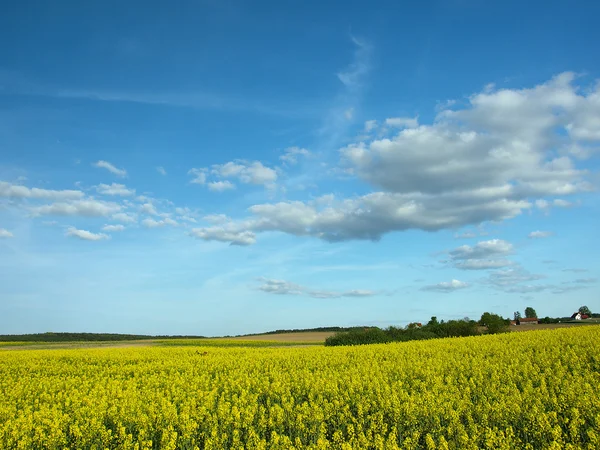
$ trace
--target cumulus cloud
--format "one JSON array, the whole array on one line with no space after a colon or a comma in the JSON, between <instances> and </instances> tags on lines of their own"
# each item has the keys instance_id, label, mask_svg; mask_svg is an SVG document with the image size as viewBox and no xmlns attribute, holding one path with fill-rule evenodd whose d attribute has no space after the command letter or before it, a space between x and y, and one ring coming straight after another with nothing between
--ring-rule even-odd
<instances>
[{"instance_id":1,"label":"cumulus cloud","mask_svg":"<svg viewBox=\"0 0 600 450\"><path fill-rule=\"evenodd\" d=\"M149 202L145 203L140 206L140 212L152 215L158 215L158 212L153 204Z\"/></svg>"},{"instance_id":2,"label":"cumulus cloud","mask_svg":"<svg viewBox=\"0 0 600 450\"><path fill-rule=\"evenodd\" d=\"M223 192L223 191L235 189L235 185L226 179L225 181L216 181L207 183L207 186L210 191L219 192Z\"/></svg>"},{"instance_id":3,"label":"cumulus cloud","mask_svg":"<svg viewBox=\"0 0 600 450\"><path fill-rule=\"evenodd\" d=\"M404 128L415 128L419 126L417 117L412 118L410 117L397 117L395 118L388 118L385 120L385 124L391 127Z\"/></svg>"},{"instance_id":4,"label":"cumulus cloud","mask_svg":"<svg viewBox=\"0 0 600 450\"><path fill-rule=\"evenodd\" d=\"M506 259L465 259L467 260L456 261L453 263L454 267L459 269L466 270L479 270L496 269L506 267L515 264L511 261Z\"/></svg>"},{"instance_id":5,"label":"cumulus cloud","mask_svg":"<svg viewBox=\"0 0 600 450\"><path fill-rule=\"evenodd\" d=\"M452 292L469 287L468 283L454 279L448 282L441 282L436 284L425 286L420 289L427 291L435 291L439 292L448 293Z\"/></svg>"},{"instance_id":6,"label":"cumulus cloud","mask_svg":"<svg viewBox=\"0 0 600 450\"><path fill-rule=\"evenodd\" d=\"M244 184L263 185L270 187L275 183L278 177L277 172L258 161L251 162L243 160L236 160L221 164L212 165L210 169L206 168L193 168L188 171L188 174L193 175L192 183L204 185L208 183L209 190L211 186L218 188L212 190L219 190L219 187L228 186L224 189L229 189L235 185L224 179L228 178L237 180ZM214 181L208 182L208 176L217 178Z\"/></svg>"},{"instance_id":7,"label":"cumulus cloud","mask_svg":"<svg viewBox=\"0 0 600 450\"><path fill-rule=\"evenodd\" d=\"M115 225L105 225L102 229L103 231L110 232L119 232L125 230L125 226L121 225L122 224L119 224Z\"/></svg>"},{"instance_id":8,"label":"cumulus cloud","mask_svg":"<svg viewBox=\"0 0 600 450\"><path fill-rule=\"evenodd\" d=\"M303 294L304 288L298 285L285 280L267 279L262 279L263 283L258 289L271 294L284 295L298 295Z\"/></svg>"},{"instance_id":9,"label":"cumulus cloud","mask_svg":"<svg viewBox=\"0 0 600 450\"><path fill-rule=\"evenodd\" d=\"M48 205L30 208L31 214L34 216L48 215L67 216L99 217L106 216L119 212L122 209L120 205L116 203L90 199L85 200L77 200L69 202L58 202Z\"/></svg>"},{"instance_id":10,"label":"cumulus cloud","mask_svg":"<svg viewBox=\"0 0 600 450\"><path fill-rule=\"evenodd\" d=\"M10 238L14 237L13 233L12 233L6 229L2 228L0 228L0 238Z\"/></svg>"},{"instance_id":11,"label":"cumulus cloud","mask_svg":"<svg viewBox=\"0 0 600 450\"><path fill-rule=\"evenodd\" d=\"M100 160L95 163L93 163L93 166L98 168L102 168L107 170L113 174L118 176L120 177L124 177L128 176L126 170L118 168L109 162L101 160Z\"/></svg>"},{"instance_id":12,"label":"cumulus cloud","mask_svg":"<svg viewBox=\"0 0 600 450\"><path fill-rule=\"evenodd\" d=\"M549 231L541 231L537 230L530 233L529 232L528 238L533 239L545 238L549 237L553 235L553 233Z\"/></svg>"},{"instance_id":13,"label":"cumulus cloud","mask_svg":"<svg viewBox=\"0 0 600 450\"><path fill-rule=\"evenodd\" d=\"M188 175L193 175L193 179L190 182L194 184L198 184L203 185L206 183L207 177L207 172L208 170L204 168L193 168L188 171Z\"/></svg>"},{"instance_id":14,"label":"cumulus cloud","mask_svg":"<svg viewBox=\"0 0 600 450\"><path fill-rule=\"evenodd\" d=\"M201 218L203 219L203 220L213 224L222 224L228 222L230 219L224 214L210 214L212 215L207 215Z\"/></svg>"},{"instance_id":15,"label":"cumulus cloud","mask_svg":"<svg viewBox=\"0 0 600 450\"><path fill-rule=\"evenodd\" d=\"M259 161L250 162L242 161L237 161L235 162L230 162L223 165L216 165L212 167L212 173L219 175L222 177L233 177L238 178L242 183L260 185L264 185L272 183L277 180L277 174L275 170L265 166Z\"/></svg>"},{"instance_id":16,"label":"cumulus cloud","mask_svg":"<svg viewBox=\"0 0 600 450\"><path fill-rule=\"evenodd\" d=\"M157 220L149 218L145 219L141 222L144 227L149 228L156 228L163 227L166 225L177 226L178 224L176 221L170 218L167 217L161 220Z\"/></svg>"},{"instance_id":17,"label":"cumulus cloud","mask_svg":"<svg viewBox=\"0 0 600 450\"><path fill-rule=\"evenodd\" d=\"M290 165L294 165L298 163L298 158L303 157L305 158L310 156L310 151L306 149L297 147L290 147L284 150L284 154L279 157L280 160Z\"/></svg>"},{"instance_id":18,"label":"cumulus cloud","mask_svg":"<svg viewBox=\"0 0 600 450\"><path fill-rule=\"evenodd\" d=\"M69 227L66 232L66 236L88 241L97 241L109 239L108 235L101 233L95 233L85 230L77 229L73 227Z\"/></svg>"},{"instance_id":19,"label":"cumulus cloud","mask_svg":"<svg viewBox=\"0 0 600 450\"><path fill-rule=\"evenodd\" d=\"M231 245L245 246L254 244L256 241L256 236L254 232L233 229L227 226L214 226L216 227L200 228L195 228L191 230L190 235L197 238L208 241L212 241L225 242Z\"/></svg>"},{"instance_id":20,"label":"cumulus cloud","mask_svg":"<svg viewBox=\"0 0 600 450\"><path fill-rule=\"evenodd\" d=\"M494 239L486 241L482 241L473 246L465 245L459 247L449 252L449 254L452 260L467 260L487 258L500 255L507 255L513 251L513 245L509 242L498 239Z\"/></svg>"},{"instance_id":21,"label":"cumulus cloud","mask_svg":"<svg viewBox=\"0 0 600 450\"><path fill-rule=\"evenodd\" d=\"M544 284L531 284L531 282L546 279L545 275L531 273L519 265L512 268L495 271L489 274L486 278L482 280L484 284L487 284L499 290L510 293L523 293L540 292L549 289L550 285Z\"/></svg>"},{"instance_id":22,"label":"cumulus cloud","mask_svg":"<svg viewBox=\"0 0 600 450\"><path fill-rule=\"evenodd\" d=\"M161 166L157 166L159 167L156 167L157 172L162 175L164 176L168 174L167 173L165 169Z\"/></svg>"},{"instance_id":23,"label":"cumulus cloud","mask_svg":"<svg viewBox=\"0 0 600 450\"><path fill-rule=\"evenodd\" d=\"M315 298L324 298L359 297L368 297L377 295L377 291L365 290L334 291L324 290L316 290L285 280L270 279L262 277L258 279L263 283L258 288L258 289L268 293L280 295L306 295Z\"/></svg>"},{"instance_id":24,"label":"cumulus cloud","mask_svg":"<svg viewBox=\"0 0 600 450\"><path fill-rule=\"evenodd\" d=\"M120 222L127 223L133 223L137 222L137 218L133 215L128 213L117 213L112 215L112 219Z\"/></svg>"},{"instance_id":25,"label":"cumulus cloud","mask_svg":"<svg viewBox=\"0 0 600 450\"><path fill-rule=\"evenodd\" d=\"M0 181L0 197L14 198L19 199L29 198L34 199L42 199L59 201L80 199L84 197L84 192L77 190L52 190L36 188L29 188L24 186L3 181Z\"/></svg>"},{"instance_id":26,"label":"cumulus cloud","mask_svg":"<svg viewBox=\"0 0 600 450\"><path fill-rule=\"evenodd\" d=\"M469 239L477 237L477 234L471 231L464 231L466 232L454 234L454 238L457 239Z\"/></svg>"},{"instance_id":27,"label":"cumulus cloud","mask_svg":"<svg viewBox=\"0 0 600 450\"><path fill-rule=\"evenodd\" d=\"M128 189L125 185L116 183L112 183L111 185L103 184L96 186L97 192L104 195L123 196L131 196L135 195L135 189Z\"/></svg>"},{"instance_id":28,"label":"cumulus cloud","mask_svg":"<svg viewBox=\"0 0 600 450\"><path fill-rule=\"evenodd\" d=\"M368 133L377 128L378 122L377 124L377 120L367 120L364 125L364 131Z\"/></svg>"},{"instance_id":29,"label":"cumulus cloud","mask_svg":"<svg viewBox=\"0 0 600 450\"><path fill-rule=\"evenodd\" d=\"M250 216L228 226L230 231L245 232L279 231L299 236L312 236L329 241L360 239L376 240L386 233L411 229L434 231L511 219L534 207L569 207L572 203L561 198L595 189L589 178L589 172L578 167L568 151L577 139L595 134L581 131L595 122L589 118L598 116L597 99L600 94L598 89L581 89L574 84L574 74L565 73L530 89L497 89L492 87L470 97L467 107L441 110L431 125L403 122L416 127L399 129L391 138L374 138L352 143L340 150L342 167L336 169L364 181L373 191L364 195L339 200L329 205L293 201L255 205L249 208ZM238 176L245 166L238 163L229 163L217 170L224 176Z\"/></svg>"}]
</instances>

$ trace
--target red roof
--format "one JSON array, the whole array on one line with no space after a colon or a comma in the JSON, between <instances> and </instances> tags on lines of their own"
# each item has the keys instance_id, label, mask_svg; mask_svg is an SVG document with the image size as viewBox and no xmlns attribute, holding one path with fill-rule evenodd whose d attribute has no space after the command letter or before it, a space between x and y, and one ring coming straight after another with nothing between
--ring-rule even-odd
<instances>
[{"instance_id":1,"label":"red roof","mask_svg":"<svg viewBox=\"0 0 600 450\"><path fill-rule=\"evenodd\" d=\"M518 320L521 322L538 322L538 318L522 318Z\"/></svg>"}]
</instances>

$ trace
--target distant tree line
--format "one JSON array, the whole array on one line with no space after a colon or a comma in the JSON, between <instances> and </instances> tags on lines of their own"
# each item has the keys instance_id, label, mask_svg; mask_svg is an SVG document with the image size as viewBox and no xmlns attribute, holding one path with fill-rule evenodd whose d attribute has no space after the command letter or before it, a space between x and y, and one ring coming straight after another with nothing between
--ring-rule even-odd
<instances>
[{"instance_id":1,"label":"distant tree line","mask_svg":"<svg viewBox=\"0 0 600 450\"><path fill-rule=\"evenodd\" d=\"M510 321L492 313L485 312L479 321L471 320L467 318L460 320L439 321L435 316L424 326L413 323L404 328L396 327L390 327L383 329L372 327L356 328L350 331L340 332L326 339L325 346L358 345L379 343L400 342L452 337L474 336L482 333L481 327L485 327L485 333L492 334L508 331Z\"/></svg>"},{"instance_id":2,"label":"distant tree line","mask_svg":"<svg viewBox=\"0 0 600 450\"><path fill-rule=\"evenodd\" d=\"M272 331L240 335L236 335L235 337L240 337L261 335L284 334L289 333L312 332L337 332L350 331L355 329L364 328L359 326L347 327L332 326L330 327L304 328L298 329L281 329ZM227 337L232 337L230 336L224 336Z\"/></svg>"},{"instance_id":3,"label":"distant tree line","mask_svg":"<svg viewBox=\"0 0 600 450\"><path fill-rule=\"evenodd\" d=\"M0 335L0 342L62 342L85 341L118 341L137 340L160 339L183 339L190 338L197 339L204 338L204 336L161 336L139 335L125 334L103 333L55 333L49 332L47 333L12 335Z\"/></svg>"}]
</instances>

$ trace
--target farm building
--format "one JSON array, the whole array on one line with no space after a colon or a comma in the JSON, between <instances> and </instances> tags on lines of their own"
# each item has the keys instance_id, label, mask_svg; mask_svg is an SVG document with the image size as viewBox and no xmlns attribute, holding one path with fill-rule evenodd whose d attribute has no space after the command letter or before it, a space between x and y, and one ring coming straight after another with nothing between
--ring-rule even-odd
<instances>
[{"instance_id":1,"label":"farm building","mask_svg":"<svg viewBox=\"0 0 600 450\"><path fill-rule=\"evenodd\" d=\"M580 312L575 312L571 317L571 319L576 320L581 320L588 319L589 317L589 316L585 314L581 314Z\"/></svg>"},{"instance_id":2,"label":"farm building","mask_svg":"<svg viewBox=\"0 0 600 450\"><path fill-rule=\"evenodd\" d=\"M516 321L516 325L536 325L540 322L538 322L538 318L520 318L520 319Z\"/></svg>"}]
</instances>

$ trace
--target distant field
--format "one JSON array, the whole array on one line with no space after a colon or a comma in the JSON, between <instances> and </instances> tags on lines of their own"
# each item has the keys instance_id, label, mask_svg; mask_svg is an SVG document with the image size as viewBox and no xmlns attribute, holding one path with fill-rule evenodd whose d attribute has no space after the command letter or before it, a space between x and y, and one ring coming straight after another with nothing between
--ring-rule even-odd
<instances>
[{"instance_id":1,"label":"distant field","mask_svg":"<svg viewBox=\"0 0 600 450\"><path fill-rule=\"evenodd\" d=\"M252 340L261 341L273 341L288 342L292 341L307 342L324 342L327 337L332 336L336 332L297 332L293 333L286 333L270 334L247 336L232 338L234 340L243 340L248 341Z\"/></svg>"},{"instance_id":2,"label":"distant field","mask_svg":"<svg viewBox=\"0 0 600 450\"><path fill-rule=\"evenodd\" d=\"M28 349L32 350L55 349L122 348L160 346L195 346L218 347L256 347L303 346L324 344L325 340L336 333L332 331L308 331L306 332L298 332L267 334L235 337L195 339L155 339L112 341L84 341L62 342L0 342L0 350L19 350ZM552 324L510 326L509 331L516 332L558 329L578 327L589 325L600 324L599 320L585 320L587 321ZM483 333L485 328L481 327Z\"/></svg>"},{"instance_id":3,"label":"distant field","mask_svg":"<svg viewBox=\"0 0 600 450\"><path fill-rule=\"evenodd\" d=\"M511 326L509 330L519 332L536 330L557 329L565 328L578 327L589 325L596 325L600 323L600 322L586 321L579 322L573 322L565 323L549 324L525 325Z\"/></svg>"},{"instance_id":4,"label":"distant field","mask_svg":"<svg viewBox=\"0 0 600 450\"><path fill-rule=\"evenodd\" d=\"M316 343L305 348L291 348L283 343L273 347L229 347L231 343L245 344L248 340L186 339L187 345L134 345L125 342L122 348L89 348L44 350L0 351L0 449L113 449L130 450L175 449L333 450L356 449L406 450L437 449L600 449L600 400L593 389L600 384L600 361L597 355L600 327L573 326L563 329L518 333L348 347L325 347ZM217 346L197 347L201 341ZM254 344L274 342L253 340Z\"/></svg>"}]
</instances>

